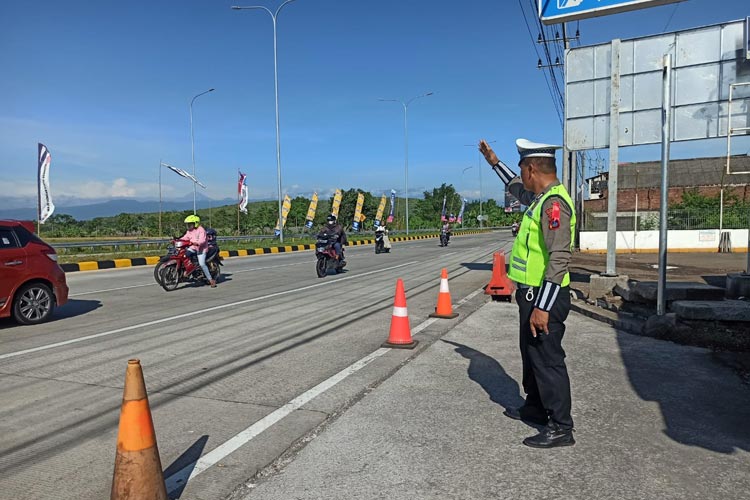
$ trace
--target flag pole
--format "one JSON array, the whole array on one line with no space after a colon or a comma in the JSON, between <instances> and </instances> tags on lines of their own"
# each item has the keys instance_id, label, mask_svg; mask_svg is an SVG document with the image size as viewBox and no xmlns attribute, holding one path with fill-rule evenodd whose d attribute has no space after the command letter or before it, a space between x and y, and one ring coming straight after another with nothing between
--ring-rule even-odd
<instances>
[{"instance_id":1,"label":"flag pole","mask_svg":"<svg viewBox=\"0 0 750 500\"><path fill-rule=\"evenodd\" d=\"M41 148L39 144L38 148L37 161L38 161L37 174L37 186L38 190L37 209L37 234L41 237L41 170L39 162L40 160L40 152Z\"/></svg>"},{"instance_id":2,"label":"flag pole","mask_svg":"<svg viewBox=\"0 0 750 500\"><path fill-rule=\"evenodd\" d=\"M238 184L238 194L237 215L237 235L240 236L240 210L241 194L242 186ZM238 178L242 177L241 176L241 172L238 168Z\"/></svg>"},{"instance_id":3,"label":"flag pole","mask_svg":"<svg viewBox=\"0 0 750 500\"><path fill-rule=\"evenodd\" d=\"M159 183L159 238L161 238L163 233L162 232L162 190L161 177L162 161L160 158L159 163L158 179Z\"/></svg>"},{"instance_id":4,"label":"flag pole","mask_svg":"<svg viewBox=\"0 0 750 500\"><path fill-rule=\"evenodd\" d=\"M42 170L39 165L39 154L42 147L37 147L36 160L37 165L36 166L36 232L40 237L42 234Z\"/></svg>"}]
</instances>

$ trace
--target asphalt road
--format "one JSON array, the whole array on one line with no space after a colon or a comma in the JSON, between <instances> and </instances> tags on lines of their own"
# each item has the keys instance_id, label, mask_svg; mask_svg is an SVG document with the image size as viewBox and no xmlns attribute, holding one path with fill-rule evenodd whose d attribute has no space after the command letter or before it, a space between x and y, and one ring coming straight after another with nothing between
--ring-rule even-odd
<instances>
[{"instance_id":1,"label":"asphalt road","mask_svg":"<svg viewBox=\"0 0 750 500\"><path fill-rule=\"evenodd\" d=\"M53 322L34 327L19 327L8 321L0 322L0 499L100 499L109 496L126 360L139 357L144 369L162 463L172 497L213 500L227 496L299 440L342 411L400 367L415 351L378 349L388 335L396 278L404 278L413 335L423 349L486 301L477 291L490 279L492 252L511 246L509 232L457 237L445 249L434 240L394 243L392 253L375 255L372 246L347 248L347 273L316 278L312 251L225 260L225 280L215 289L186 285L167 293L154 283L150 267L70 274L71 301L58 310ZM448 267L453 304L460 303L458 320L425 321L435 307L441 267Z\"/></svg>"}]
</instances>

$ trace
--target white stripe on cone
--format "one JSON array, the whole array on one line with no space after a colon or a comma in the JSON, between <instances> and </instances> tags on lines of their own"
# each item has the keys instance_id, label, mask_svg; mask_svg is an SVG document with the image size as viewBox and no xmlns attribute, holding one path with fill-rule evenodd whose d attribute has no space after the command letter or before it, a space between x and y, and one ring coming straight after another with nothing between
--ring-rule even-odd
<instances>
[{"instance_id":1,"label":"white stripe on cone","mask_svg":"<svg viewBox=\"0 0 750 500\"><path fill-rule=\"evenodd\" d=\"M444 278L442 278L440 283L440 287L439 292L442 293L449 293L448 279Z\"/></svg>"},{"instance_id":2,"label":"white stripe on cone","mask_svg":"<svg viewBox=\"0 0 750 500\"><path fill-rule=\"evenodd\" d=\"M393 311L393 316L398 317L408 317L407 308L405 307L400 307L394 306Z\"/></svg>"}]
</instances>

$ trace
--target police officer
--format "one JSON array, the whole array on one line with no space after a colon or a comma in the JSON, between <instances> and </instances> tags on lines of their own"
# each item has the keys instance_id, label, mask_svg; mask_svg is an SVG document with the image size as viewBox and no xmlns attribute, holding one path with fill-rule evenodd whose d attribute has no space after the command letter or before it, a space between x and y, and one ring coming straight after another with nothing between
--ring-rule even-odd
<instances>
[{"instance_id":1,"label":"police officer","mask_svg":"<svg viewBox=\"0 0 750 500\"><path fill-rule=\"evenodd\" d=\"M566 319L570 309L569 274L568 269L574 235L575 215L572 200L556 176L555 151L561 147L517 139L516 144L519 155L520 176L516 176L496 155L484 140L480 141L479 149L510 192L527 208L513 246L509 264L509 278L517 283L516 299L520 315L520 345L523 369L523 387L526 394L525 404L518 408L508 408L503 413L510 418L532 422L546 426L539 434L525 439L523 444L538 448L548 448L574 445L570 384L565 362L565 352L562 346Z\"/></svg>"}]
</instances>

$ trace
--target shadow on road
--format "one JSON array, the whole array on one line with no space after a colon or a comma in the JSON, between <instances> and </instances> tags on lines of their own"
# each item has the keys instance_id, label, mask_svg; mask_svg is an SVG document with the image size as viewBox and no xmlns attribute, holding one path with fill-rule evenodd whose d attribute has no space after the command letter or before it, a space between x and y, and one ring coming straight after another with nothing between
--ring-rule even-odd
<instances>
[{"instance_id":1,"label":"shadow on road","mask_svg":"<svg viewBox=\"0 0 750 500\"><path fill-rule=\"evenodd\" d=\"M64 319L83 315L91 312L101 307L101 302L97 300L89 300L69 299L65 305L58 307L54 310L49 322L53 322ZM24 327L11 318L4 318L0 320L0 330L8 328L19 327Z\"/></svg>"},{"instance_id":2,"label":"shadow on road","mask_svg":"<svg viewBox=\"0 0 750 500\"><path fill-rule=\"evenodd\" d=\"M618 331L617 338L621 355L630 383L640 398L658 403L663 417L665 434L672 439L685 445L699 447L719 453L731 454L738 450L750 451L750 388L732 368L721 362L720 356L706 349L696 348L680 348L676 353L674 343L660 341L661 345L644 344L641 338ZM745 353L737 353L743 356L750 356Z\"/></svg>"},{"instance_id":3,"label":"shadow on road","mask_svg":"<svg viewBox=\"0 0 750 500\"><path fill-rule=\"evenodd\" d=\"M470 270L475 271L493 271L493 263L479 263L473 262L475 263L461 263L460 265Z\"/></svg>"},{"instance_id":4,"label":"shadow on road","mask_svg":"<svg viewBox=\"0 0 750 500\"><path fill-rule=\"evenodd\" d=\"M79 316L89 313L101 307L102 305L100 301L96 300L88 300L70 299L65 305L58 308L53 314L52 321Z\"/></svg>"},{"instance_id":5,"label":"shadow on road","mask_svg":"<svg viewBox=\"0 0 750 500\"><path fill-rule=\"evenodd\" d=\"M163 477L166 479L183 470L186 469L181 475L185 478L189 477L197 462L201 456L209 437L208 435L203 435L170 465L163 471ZM177 479L176 483L178 486L171 491L168 491L168 495L171 500L179 499L181 496L187 484L187 479Z\"/></svg>"},{"instance_id":6,"label":"shadow on road","mask_svg":"<svg viewBox=\"0 0 750 500\"><path fill-rule=\"evenodd\" d=\"M448 340L442 339L441 341L456 347L455 351L470 361L467 372L470 379L479 384L489 396L490 400L506 409L519 407L524 404L524 400L520 395L519 386L515 380L507 374L501 365L493 358L468 346Z\"/></svg>"}]
</instances>

